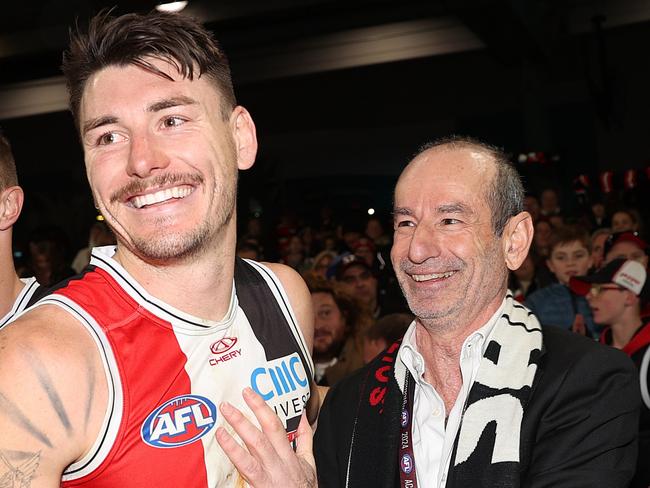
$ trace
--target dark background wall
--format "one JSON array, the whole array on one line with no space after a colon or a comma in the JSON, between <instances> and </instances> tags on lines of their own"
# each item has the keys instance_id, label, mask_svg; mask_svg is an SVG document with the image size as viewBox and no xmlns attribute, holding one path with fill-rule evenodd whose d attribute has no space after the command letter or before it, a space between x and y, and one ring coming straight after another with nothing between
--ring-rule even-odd
<instances>
[{"instance_id":1,"label":"dark background wall","mask_svg":"<svg viewBox=\"0 0 650 488\"><path fill-rule=\"evenodd\" d=\"M256 41L249 39L243 48L241 31L261 23L259 16L249 23L239 20L216 26L231 56L238 100L250 110L257 124L260 150L256 166L240 176L240 217L260 210L270 221L286 208L311 217L325 203L342 212L361 213L371 206L386 214L390 210L392 185L398 173L419 145L429 140L455 133L472 135L505 148L513 154L538 150L561 156L558 163L519 166L531 193L551 185L559 187L567 199L572 195L571 183L576 174L589 174L594 182L600 171L636 168L642 170L650 165L647 113L650 106L649 25L647 21L612 27L599 33L595 28L561 36L561 41L533 42L529 33L518 46L518 27L507 22L490 28L501 35L500 39L475 28L486 47L461 52L317 72L256 79L250 75L252 66L241 53ZM0 125L13 143L20 179L27 195L24 214L17 228L18 241L39 224L54 223L65 228L75 248L83 245L95 212L85 179L83 157L69 113L61 111L0 120ZM15 81L19 63L0 65L0 80ZM473 18L461 16L471 27Z\"/></svg>"}]
</instances>

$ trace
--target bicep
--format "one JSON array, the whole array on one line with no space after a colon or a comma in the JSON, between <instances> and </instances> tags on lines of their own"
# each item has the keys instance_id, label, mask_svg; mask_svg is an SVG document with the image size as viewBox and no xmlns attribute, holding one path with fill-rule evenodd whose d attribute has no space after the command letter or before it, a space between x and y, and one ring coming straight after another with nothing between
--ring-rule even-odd
<instances>
[{"instance_id":1,"label":"bicep","mask_svg":"<svg viewBox=\"0 0 650 488\"><path fill-rule=\"evenodd\" d=\"M35 353L26 355L4 349L0 362L0 441L0 455L3 461L0 465L0 481L7 476L19 475L24 482L19 486L44 487L59 485L62 472L66 464L64 456L65 449L61 449L61 444L67 433L65 427L61 428L61 417L70 425L56 386L49 377L46 369L39 372L40 364L28 364L39 354Z\"/></svg>"},{"instance_id":2,"label":"bicep","mask_svg":"<svg viewBox=\"0 0 650 488\"><path fill-rule=\"evenodd\" d=\"M4 476L20 476L25 481L20 486L42 487L59 486L64 468L82 456L95 428L95 408L88 408L87 395L96 393L97 385L102 385L101 378L91 386L88 369L93 370L92 360L87 362L88 352L77 354L80 349L71 344L65 334L59 334L59 329L50 322L45 328L42 323L36 324L27 316L0 331L0 454L5 462L0 462L0 487Z\"/></svg>"}]
</instances>

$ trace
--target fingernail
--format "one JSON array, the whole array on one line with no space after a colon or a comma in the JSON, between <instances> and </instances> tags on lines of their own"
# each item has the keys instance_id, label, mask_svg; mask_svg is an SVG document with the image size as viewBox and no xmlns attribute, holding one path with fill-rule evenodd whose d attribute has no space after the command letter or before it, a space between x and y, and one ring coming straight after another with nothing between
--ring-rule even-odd
<instances>
[{"instance_id":1,"label":"fingernail","mask_svg":"<svg viewBox=\"0 0 650 488\"><path fill-rule=\"evenodd\" d=\"M232 413L234 410L232 406L229 402L228 402L225 401L220 404L220 409L225 415Z\"/></svg>"}]
</instances>

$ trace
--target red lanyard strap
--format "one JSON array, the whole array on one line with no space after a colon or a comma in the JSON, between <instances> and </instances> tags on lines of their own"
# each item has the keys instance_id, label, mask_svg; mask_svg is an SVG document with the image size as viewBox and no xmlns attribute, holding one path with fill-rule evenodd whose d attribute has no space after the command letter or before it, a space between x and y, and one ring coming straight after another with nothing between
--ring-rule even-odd
<instances>
[{"instance_id":1,"label":"red lanyard strap","mask_svg":"<svg viewBox=\"0 0 650 488\"><path fill-rule=\"evenodd\" d=\"M404 394L400 419L400 448L397 453L399 457L398 461L400 477L400 488L417 488L417 482L415 460L412 438L412 427L415 381L407 370L404 386Z\"/></svg>"}]
</instances>

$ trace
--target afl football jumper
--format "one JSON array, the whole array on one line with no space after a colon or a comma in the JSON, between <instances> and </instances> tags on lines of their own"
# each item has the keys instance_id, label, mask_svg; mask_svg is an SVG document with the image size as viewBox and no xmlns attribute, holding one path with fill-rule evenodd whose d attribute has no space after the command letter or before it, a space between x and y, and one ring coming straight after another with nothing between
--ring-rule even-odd
<instances>
[{"instance_id":1,"label":"afl football jumper","mask_svg":"<svg viewBox=\"0 0 650 488\"><path fill-rule=\"evenodd\" d=\"M29 278L20 279L25 285L15 300L11 309L2 317L0 317L0 328L1 328L15 318L35 302L41 296L44 289L39 284L34 277Z\"/></svg>"},{"instance_id":2,"label":"afl football jumper","mask_svg":"<svg viewBox=\"0 0 650 488\"><path fill-rule=\"evenodd\" d=\"M232 433L218 410L218 404L227 400L257 424L241 395L243 388L249 386L264 398L285 425L288 437L292 439L309 396L313 364L297 321L281 283L269 268L255 262L236 259L234 283L229 309L223 321L213 322L195 317L174 308L150 295L112 257L116 248L109 246L93 250L90 264L86 270L40 301L37 305L51 304L61 307L75 317L93 337L103 362L109 389L109 397L103 425L91 450L79 461L69 466L63 473L62 486L104 488L178 487L191 488L238 487L247 486L216 441L215 429L222 424ZM79 401L88 401L81 391Z\"/></svg>"}]
</instances>

